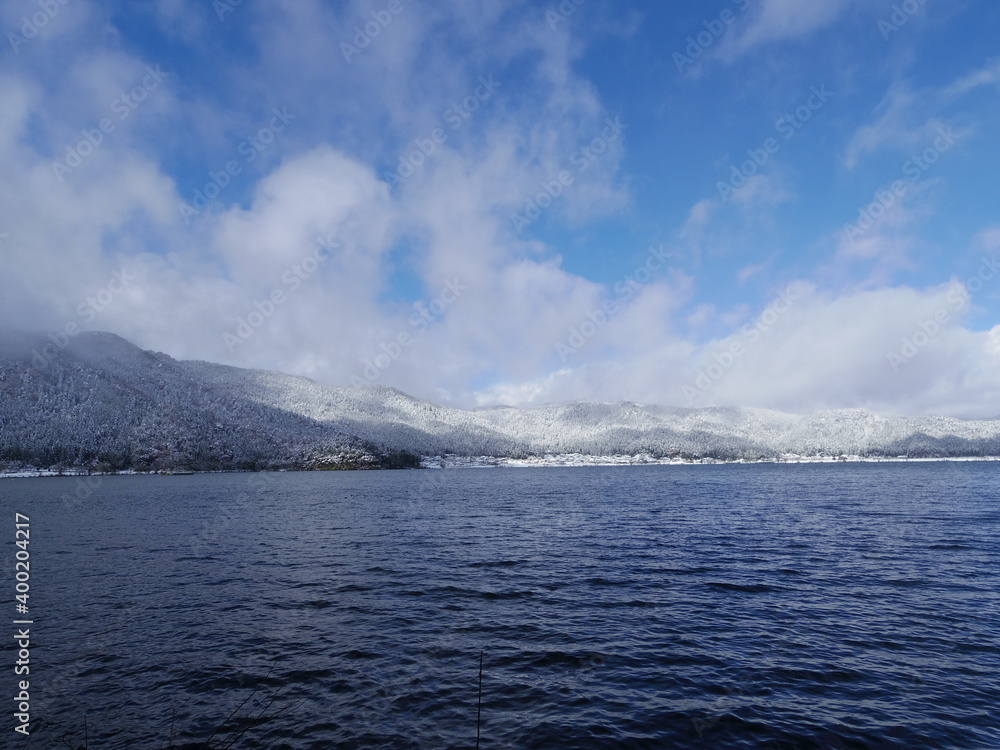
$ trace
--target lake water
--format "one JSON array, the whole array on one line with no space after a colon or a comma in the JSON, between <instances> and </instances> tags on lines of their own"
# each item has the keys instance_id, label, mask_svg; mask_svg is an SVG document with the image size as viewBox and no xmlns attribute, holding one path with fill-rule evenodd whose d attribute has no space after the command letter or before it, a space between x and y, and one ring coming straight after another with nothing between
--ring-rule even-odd
<instances>
[{"instance_id":1,"label":"lake water","mask_svg":"<svg viewBox=\"0 0 1000 750\"><path fill-rule=\"evenodd\" d=\"M17 741L8 699L4 746L39 748L194 748L237 711L212 742L216 748L245 728L236 748L473 748L476 742L479 663L483 652L481 748L999 748L1000 737L1000 465L971 463L923 464L775 465L153 476L94 479L89 497L66 502L78 479L0 480L0 502L9 518L3 546L5 601L14 614L14 511L31 517L32 728L30 741ZM10 637L2 647L5 696L15 695Z\"/></svg>"}]
</instances>

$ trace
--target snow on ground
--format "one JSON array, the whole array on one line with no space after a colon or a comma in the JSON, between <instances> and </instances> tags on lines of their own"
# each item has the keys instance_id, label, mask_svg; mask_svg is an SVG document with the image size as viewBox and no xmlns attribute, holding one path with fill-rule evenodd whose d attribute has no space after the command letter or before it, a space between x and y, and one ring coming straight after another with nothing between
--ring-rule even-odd
<instances>
[{"instance_id":1,"label":"snow on ground","mask_svg":"<svg viewBox=\"0 0 1000 750\"><path fill-rule=\"evenodd\" d=\"M831 461L856 457L923 457L1000 455L1000 419L972 421L930 416L886 416L859 409L838 409L803 416L753 408L717 407L695 409L625 402L553 404L531 408L500 407L466 410L425 402L389 387L339 388L276 372L248 370L200 362L186 362L143 350L111 334L81 334L41 371L32 367L31 350L42 344L25 335L0 347L0 467L38 477L58 473L32 467L245 469L310 468L339 455L362 456L393 451L439 458L424 463L453 466L630 465L748 460Z\"/></svg>"},{"instance_id":2,"label":"snow on ground","mask_svg":"<svg viewBox=\"0 0 1000 750\"><path fill-rule=\"evenodd\" d=\"M972 461L1000 461L1000 457L911 458L906 457L818 456L785 455L775 459L749 460L745 459L723 460L708 458L697 459L655 458L648 454L628 455L590 455L578 454L550 455L520 459L486 456L472 457L449 454L444 456L425 456L421 458L421 467L427 469L556 467L671 465L747 464L764 463L792 464L811 463L856 463L860 462L881 463L927 462L953 461L957 462Z\"/></svg>"}]
</instances>

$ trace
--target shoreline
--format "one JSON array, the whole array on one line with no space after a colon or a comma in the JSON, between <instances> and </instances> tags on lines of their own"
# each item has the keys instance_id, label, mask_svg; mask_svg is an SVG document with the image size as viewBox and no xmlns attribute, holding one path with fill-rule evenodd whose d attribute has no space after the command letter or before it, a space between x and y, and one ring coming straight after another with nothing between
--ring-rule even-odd
<instances>
[{"instance_id":1,"label":"shoreline","mask_svg":"<svg viewBox=\"0 0 1000 750\"><path fill-rule=\"evenodd\" d=\"M741 465L764 464L908 463L961 462L1000 462L1000 456L910 457L876 457L853 455L827 456L804 456L785 454L779 457L758 459L727 459L705 458L694 459L656 458L648 454L624 455L552 454L537 457L519 458L484 456L472 457L449 454L442 456L421 456L419 468L429 470L477 469L488 468L555 468L578 467ZM114 472L90 472L74 469L59 471L32 468L18 471L0 471L0 479L108 477L106 476L183 476L211 474L279 473L322 471L321 469L281 469L272 471L226 470L190 471L186 470L168 471L145 471L125 470Z\"/></svg>"},{"instance_id":2,"label":"shoreline","mask_svg":"<svg viewBox=\"0 0 1000 750\"><path fill-rule=\"evenodd\" d=\"M656 458L647 454L627 455L547 454L540 457L517 459L502 457L469 457L453 455L426 457L421 457L421 467L427 469L500 468L530 468L598 466L636 466L667 465L672 466L764 464L807 464L945 462L999 461L1000 456L919 457L874 457L854 455L824 456L801 456L794 454L784 454L779 457L756 459L726 459L704 458L696 459Z\"/></svg>"}]
</instances>

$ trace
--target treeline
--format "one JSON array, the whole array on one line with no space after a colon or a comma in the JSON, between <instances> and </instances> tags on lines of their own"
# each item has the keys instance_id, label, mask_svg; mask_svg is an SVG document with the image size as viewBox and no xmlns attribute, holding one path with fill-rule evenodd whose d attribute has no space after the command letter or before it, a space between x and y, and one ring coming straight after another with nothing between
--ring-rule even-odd
<instances>
[{"instance_id":1,"label":"treeline","mask_svg":"<svg viewBox=\"0 0 1000 750\"><path fill-rule=\"evenodd\" d=\"M13 345L0 334L0 461L8 467L85 468L100 471L323 469L409 468L419 465L418 454L523 458L559 453L608 454L724 460L775 458L787 453L804 456L945 457L1000 455L1000 421L967 422L931 417L884 417L861 410L839 410L803 417L753 409L717 408L689 409L622 403L575 403L523 409L504 407L463 411L418 400L389 387L335 388L276 372L248 370L199 362L180 362L160 353L146 352L110 334L82 334L47 361L34 362L31 352L45 342L24 334Z\"/></svg>"},{"instance_id":2,"label":"treeline","mask_svg":"<svg viewBox=\"0 0 1000 750\"><path fill-rule=\"evenodd\" d=\"M182 363L130 347L106 357L89 356L69 347L39 369L19 353L0 352L0 468L13 469L27 467L113 471L308 469L341 464L345 468L393 468L419 465L418 456L388 449L344 434L338 428L249 399L223 386L202 384L186 372Z\"/></svg>"}]
</instances>

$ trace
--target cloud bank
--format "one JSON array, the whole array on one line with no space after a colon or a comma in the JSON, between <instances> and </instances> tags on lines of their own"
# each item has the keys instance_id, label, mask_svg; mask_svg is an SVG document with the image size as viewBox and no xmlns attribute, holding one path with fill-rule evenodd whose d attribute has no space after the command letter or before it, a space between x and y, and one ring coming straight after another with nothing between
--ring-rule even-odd
<instances>
[{"instance_id":1,"label":"cloud bank","mask_svg":"<svg viewBox=\"0 0 1000 750\"><path fill-rule=\"evenodd\" d=\"M781 211L803 200L795 167L811 124L786 143L770 124L701 168L710 178L675 197L673 224L648 204L666 190L641 171L642 149L656 149L649 122L630 116L589 55L608 39L599 22L649 10L574 3L575 11L525 2L221 2L155 0L121 17L96 0L42 3L14 0L0 12L7 48L0 64L0 315L5 326L59 332L70 326L109 331L173 356L287 371L335 385L373 382L459 406L616 399L695 406L734 404L797 411L856 405L890 412L989 417L1000 415L1000 328L982 320L1000 288L1000 228L980 223L951 250L966 260L959 272L901 282L899 273L918 264L920 222L937 211L935 172L926 171L855 237L841 227L862 217L866 201L791 251L773 232ZM899 77L885 83L879 104L852 112L817 111L840 135L826 142L832 170L862 170L877 155L902 145L920 150L939 128L959 123L959 141L976 133L962 98L996 84L996 62L991 60L937 85L930 110ZM847 23L851 2L836 0L808 4L772 0L749 9L716 49L717 76L774 48ZM769 136L780 146L725 198L712 189L713 177L764 152ZM620 224L656 224L641 243L614 238ZM627 45L637 26L620 21L617 44ZM734 250L747 235L760 239L749 256ZM696 83L677 75L677 92L707 85ZM736 263L723 282L711 268ZM782 97L795 115L797 92Z\"/></svg>"}]
</instances>

